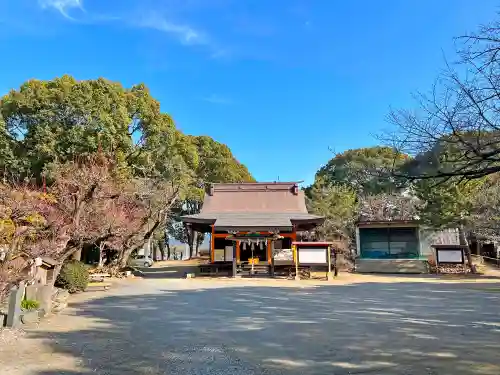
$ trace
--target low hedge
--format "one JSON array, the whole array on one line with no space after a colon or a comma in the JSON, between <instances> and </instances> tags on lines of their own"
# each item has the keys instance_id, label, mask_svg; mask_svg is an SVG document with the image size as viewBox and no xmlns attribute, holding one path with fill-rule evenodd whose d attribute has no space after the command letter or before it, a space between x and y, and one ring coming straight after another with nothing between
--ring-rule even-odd
<instances>
[{"instance_id":1,"label":"low hedge","mask_svg":"<svg viewBox=\"0 0 500 375\"><path fill-rule=\"evenodd\" d=\"M89 273L85 265L81 262L72 260L64 264L58 277L57 276L56 285L62 288L67 289L70 293L74 293L82 291L86 289L89 282Z\"/></svg>"}]
</instances>

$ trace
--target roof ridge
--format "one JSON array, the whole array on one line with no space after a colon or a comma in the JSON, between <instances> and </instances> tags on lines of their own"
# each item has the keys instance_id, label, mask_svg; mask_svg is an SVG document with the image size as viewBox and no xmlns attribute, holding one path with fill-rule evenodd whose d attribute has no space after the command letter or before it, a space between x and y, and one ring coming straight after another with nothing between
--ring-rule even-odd
<instances>
[{"instance_id":1,"label":"roof ridge","mask_svg":"<svg viewBox=\"0 0 500 375\"><path fill-rule=\"evenodd\" d=\"M302 182L300 181L265 181L261 182L245 182L225 183L221 182L215 183L209 183L212 185L259 185L274 184L278 185L279 184L298 184Z\"/></svg>"}]
</instances>

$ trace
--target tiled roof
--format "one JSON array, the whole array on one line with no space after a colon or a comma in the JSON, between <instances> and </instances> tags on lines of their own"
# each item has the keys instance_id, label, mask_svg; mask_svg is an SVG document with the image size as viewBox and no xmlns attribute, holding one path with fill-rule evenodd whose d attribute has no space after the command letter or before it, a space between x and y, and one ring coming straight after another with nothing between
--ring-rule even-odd
<instances>
[{"instance_id":1,"label":"tiled roof","mask_svg":"<svg viewBox=\"0 0 500 375\"><path fill-rule=\"evenodd\" d=\"M270 182L272 183L250 183L228 184L214 184L206 195L201 213L244 212L270 212L274 213L285 212L300 212L307 213L304 194L298 187L297 183Z\"/></svg>"},{"instance_id":2,"label":"tiled roof","mask_svg":"<svg viewBox=\"0 0 500 375\"><path fill-rule=\"evenodd\" d=\"M214 224L220 230L230 230L234 228L240 229L245 228L257 230L258 229L275 228L281 230L291 230L295 222L321 222L322 217L308 214L306 206L304 193L298 187L298 183L292 182L271 182L264 183L213 184L205 196L203 207L200 213L183 217L184 222Z\"/></svg>"}]
</instances>

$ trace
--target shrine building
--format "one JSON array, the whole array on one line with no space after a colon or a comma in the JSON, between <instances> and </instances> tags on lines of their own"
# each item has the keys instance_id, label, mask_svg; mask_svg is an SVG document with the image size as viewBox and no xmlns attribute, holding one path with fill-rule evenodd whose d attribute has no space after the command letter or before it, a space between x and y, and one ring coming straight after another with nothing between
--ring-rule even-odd
<instances>
[{"instance_id":1,"label":"shrine building","mask_svg":"<svg viewBox=\"0 0 500 375\"><path fill-rule=\"evenodd\" d=\"M269 268L279 265L293 265L292 242L297 241L298 233L311 230L323 223L324 218L309 214L306 207L304 192L300 189L297 182L261 182L257 183L218 183L210 185L206 192L201 213L182 217L182 222L192 230L211 234L210 245L210 264L233 262L233 257L239 269L244 269L250 265Z\"/></svg>"}]
</instances>

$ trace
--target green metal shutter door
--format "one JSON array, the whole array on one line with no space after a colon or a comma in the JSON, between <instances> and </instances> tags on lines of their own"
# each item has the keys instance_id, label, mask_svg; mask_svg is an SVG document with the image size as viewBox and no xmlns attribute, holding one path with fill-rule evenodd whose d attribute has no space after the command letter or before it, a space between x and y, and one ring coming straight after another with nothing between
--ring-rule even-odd
<instances>
[{"instance_id":1,"label":"green metal shutter door","mask_svg":"<svg viewBox=\"0 0 500 375\"><path fill-rule=\"evenodd\" d=\"M389 235L388 228L360 228L359 231L360 239L360 243L361 257L371 259L382 259L390 257L389 248Z\"/></svg>"}]
</instances>

